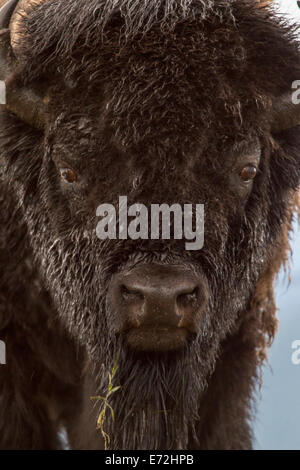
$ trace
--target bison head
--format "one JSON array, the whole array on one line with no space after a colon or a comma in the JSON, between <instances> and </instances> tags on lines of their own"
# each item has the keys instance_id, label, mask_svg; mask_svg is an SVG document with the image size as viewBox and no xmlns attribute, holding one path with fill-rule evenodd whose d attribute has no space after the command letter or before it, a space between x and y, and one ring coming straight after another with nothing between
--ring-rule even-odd
<instances>
[{"instance_id":1,"label":"bison head","mask_svg":"<svg viewBox=\"0 0 300 470\"><path fill-rule=\"evenodd\" d=\"M286 257L287 241L300 173L299 148L299 108L290 102L292 82L300 78L299 48L291 30L266 7L252 0L209 1L193 0L160 0L139 2L102 0L63 0L21 1L2 33L2 78L6 77L7 105L1 116L1 145L8 190L18 209L18 224L24 227L24 241L51 299L51 307L84 354L84 360L74 359L74 366L83 371L84 388L80 415L88 414L90 395L106 395L110 376L109 404L112 409L101 422L103 434L111 448L180 448L229 446L249 446L250 396L264 351L276 328L272 283L274 276ZM96 209L102 203L118 204L119 195L127 195L129 204L205 204L205 240L202 250L186 251L184 240L98 239ZM228 428L234 414L238 427Z\"/></svg>"}]
</instances>

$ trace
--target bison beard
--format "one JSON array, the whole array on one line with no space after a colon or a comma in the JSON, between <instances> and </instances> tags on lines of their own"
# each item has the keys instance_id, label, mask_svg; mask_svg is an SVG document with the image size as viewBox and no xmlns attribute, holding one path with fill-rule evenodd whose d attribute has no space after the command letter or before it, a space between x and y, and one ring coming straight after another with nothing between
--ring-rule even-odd
<instances>
[{"instance_id":1,"label":"bison beard","mask_svg":"<svg viewBox=\"0 0 300 470\"><path fill-rule=\"evenodd\" d=\"M207 373L205 365L207 361L204 355L200 357L199 348L194 344L184 352L161 356L142 354L138 356L130 351L124 344L120 344L118 359L118 367L114 382L122 387L113 394L109 402L114 412L114 420L109 416L111 411L107 412L108 421L104 422L103 429L107 436L107 444L110 449L186 449L189 442L193 441L195 446L199 446L196 430L199 418L198 412L199 400L205 388ZM102 372L100 390L107 391L107 375Z\"/></svg>"}]
</instances>

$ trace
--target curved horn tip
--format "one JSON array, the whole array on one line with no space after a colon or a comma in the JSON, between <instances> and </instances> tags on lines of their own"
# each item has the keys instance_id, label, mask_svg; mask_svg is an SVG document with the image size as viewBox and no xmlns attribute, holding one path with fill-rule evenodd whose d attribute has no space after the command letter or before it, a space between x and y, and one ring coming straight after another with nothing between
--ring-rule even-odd
<instances>
[{"instance_id":1,"label":"curved horn tip","mask_svg":"<svg viewBox=\"0 0 300 470\"><path fill-rule=\"evenodd\" d=\"M25 16L32 10L48 0L17 0L17 5L15 9L12 14L9 26L11 33L11 45L15 53L17 53L18 44L18 40L20 36L21 32L21 19Z\"/></svg>"},{"instance_id":2,"label":"curved horn tip","mask_svg":"<svg viewBox=\"0 0 300 470\"><path fill-rule=\"evenodd\" d=\"M9 27L10 20L17 5L19 0L8 0L0 9L0 29L7 28Z\"/></svg>"}]
</instances>

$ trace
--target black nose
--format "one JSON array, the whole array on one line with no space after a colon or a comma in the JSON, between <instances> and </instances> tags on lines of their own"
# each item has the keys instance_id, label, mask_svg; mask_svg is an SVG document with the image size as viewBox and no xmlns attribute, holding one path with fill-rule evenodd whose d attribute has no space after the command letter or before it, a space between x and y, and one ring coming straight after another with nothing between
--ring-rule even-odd
<instances>
[{"instance_id":1,"label":"black nose","mask_svg":"<svg viewBox=\"0 0 300 470\"><path fill-rule=\"evenodd\" d=\"M119 329L127 329L131 327L139 327L148 326L158 328L165 328L172 327L185 328L193 332L197 332L197 317L201 312L206 302L206 285L191 270L181 266L173 265L164 265L148 264L138 266L131 270L116 275L109 291L109 301L118 318Z\"/></svg>"}]
</instances>

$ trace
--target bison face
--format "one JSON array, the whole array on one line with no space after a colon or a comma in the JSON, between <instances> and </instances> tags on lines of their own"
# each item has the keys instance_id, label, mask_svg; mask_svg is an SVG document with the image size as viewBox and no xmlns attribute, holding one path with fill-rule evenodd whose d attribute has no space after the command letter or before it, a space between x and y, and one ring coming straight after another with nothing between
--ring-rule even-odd
<instances>
[{"instance_id":1,"label":"bison face","mask_svg":"<svg viewBox=\"0 0 300 470\"><path fill-rule=\"evenodd\" d=\"M285 27L270 20L265 10L251 8L251 2L195 2L182 12L178 6L168 14L163 0L155 15L152 10L139 22L125 1L122 10L103 10L103 2L92 0L88 2L66 0L62 2L49 1L29 11L14 28L13 47L18 64L8 82L11 93L10 109L16 113L15 97L22 90L26 124L10 113L5 115L8 160L7 169L20 205L30 248L59 316L87 354L98 374L101 364L105 372L98 381L102 389L115 360L119 365L114 381L121 386L117 418L126 420L127 433L117 434L113 445L128 446L130 428L141 446L149 446L143 426L143 413L152 413L154 406L175 411L173 417L182 431L182 437L168 436L168 445L185 445L189 438L187 429L198 415L199 397L203 395L210 374L217 374L218 358L225 349L229 338L237 337L236 353L242 342L251 356L265 347L265 335L272 335L274 329L272 280L284 254L284 229L290 219L293 193L299 182L299 159L297 155L297 114L279 100L300 75L297 56ZM204 247L200 250L185 250L185 240L117 239L100 240L96 235L97 207L105 202L118 207L119 196L127 196L129 204L141 203L150 211L152 204L204 204L205 218ZM124 415L133 405L136 391L143 395L139 425ZM182 406L186 420L182 423L175 410ZM283 124L274 134L274 116ZM150 442L157 449L163 433ZM11 142L17 130L20 137L14 148ZM148 420L155 426L157 415ZM286 57L283 65L278 58Z\"/></svg>"},{"instance_id":2,"label":"bison face","mask_svg":"<svg viewBox=\"0 0 300 470\"><path fill-rule=\"evenodd\" d=\"M97 90L84 92L88 85L88 76L81 90L72 90L71 97L61 83L48 91L49 108L46 146L42 171L41 190L48 191L44 198L47 213L52 215L49 244L53 238L64 239L70 246L62 251L66 253L71 249L84 256L84 262L76 263L76 269L90 270L93 274L88 282L80 272L74 273L72 283L81 281L81 287L72 294L72 309L78 309L78 315L82 315L82 299L88 304L92 314L107 318L109 332L114 337L122 337L134 350L165 351L182 348L190 341L206 336L215 329L211 322L219 322L218 314L226 314L227 327L234 322L238 313L250 300L253 286L264 265L265 247L257 244L256 249L261 251L257 263L249 265L253 252L248 246L251 231L264 230L263 214L259 212L259 228L257 219L253 228L245 212L251 210L254 195L265 182L262 157L263 148L255 129L253 137L241 142L223 144L214 137L216 130L205 129L206 137L198 121L202 105L200 89L198 110L186 110L177 101L180 92L184 101L191 101L195 91L186 84L180 89L169 81L170 71L161 70L162 89L149 88L147 76L134 77L135 69L151 70L152 56L146 57L141 65L140 52L136 61L127 49L132 67L127 71L124 64L124 88L120 88L119 77L113 85L113 70ZM99 240L96 235L97 218L96 213L98 205L109 203L116 208L118 225L119 206L118 202L120 195L126 195L129 204L142 203L150 215L153 204L179 204L183 209L185 204L205 204L205 241L202 250L190 251L185 248L186 240L152 240L149 228L149 239L123 239ZM244 241L243 252L232 254L237 242L235 233L238 226ZM239 290L239 304L234 306L229 298L235 288ZM176 68L181 65L181 54L172 58ZM136 94L136 87L151 95L142 98ZM79 249L78 242L87 244L86 248ZM72 240L75 234L78 238L72 247ZM234 270L228 266L228 260L235 266ZM62 298L64 304L67 296L64 290ZM169 124L162 125L163 115ZM163 93L167 93L167 99L163 100ZM53 230L58 230L60 235L55 235ZM68 302L66 313L71 310ZM99 297L103 303L100 309ZM241 283L246 283L242 291Z\"/></svg>"}]
</instances>

